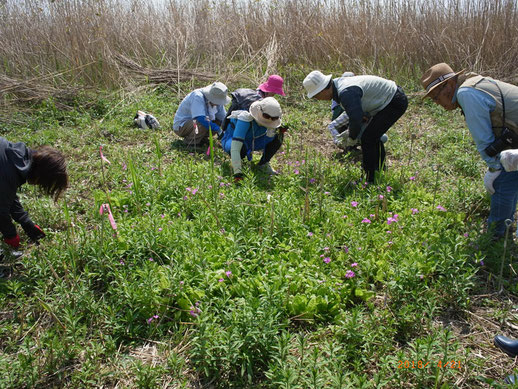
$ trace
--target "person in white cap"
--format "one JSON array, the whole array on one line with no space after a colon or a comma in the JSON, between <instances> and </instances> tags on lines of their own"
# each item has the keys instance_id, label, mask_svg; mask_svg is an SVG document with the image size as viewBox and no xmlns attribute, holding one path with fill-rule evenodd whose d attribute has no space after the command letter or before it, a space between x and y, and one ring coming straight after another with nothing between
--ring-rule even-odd
<instances>
[{"instance_id":1,"label":"person in white cap","mask_svg":"<svg viewBox=\"0 0 518 389\"><path fill-rule=\"evenodd\" d=\"M281 125L282 110L276 99L272 97L268 97L251 104L249 111L239 110L232 112L229 124L221 141L224 151L230 154L231 158L235 182L239 181L243 178L242 167L242 159L246 156L251 161L253 151L264 150L263 154L258 164L259 170L270 175L277 175L278 173L271 167L269 162L273 156L279 149L282 143L282 134L277 132Z\"/></svg>"},{"instance_id":2,"label":"person in white cap","mask_svg":"<svg viewBox=\"0 0 518 389\"><path fill-rule=\"evenodd\" d=\"M467 125L478 150L488 169L484 178L484 186L491 196L490 213L488 219L488 225L495 239L504 238L506 229L505 219L513 220L518 198L518 161L514 156L518 147L518 86L506 83L473 73L464 74L464 70L455 73L447 63L440 63L433 66L425 72L421 79L422 85L426 91L424 98L429 97L437 104L447 110L462 109Z\"/></svg>"},{"instance_id":3,"label":"person in white cap","mask_svg":"<svg viewBox=\"0 0 518 389\"><path fill-rule=\"evenodd\" d=\"M363 165L366 175L366 180L370 183L374 182L376 172L384 168L385 154L385 149L381 138L404 113L408 105L408 100L402 89L393 81L370 75L343 77L332 79L332 75L325 75L319 71L311 71L302 82L308 97L320 100L333 100L341 106L345 112L341 115L347 115L349 122L349 128L337 136L340 144L346 147L361 143ZM334 120L339 123L341 117Z\"/></svg>"},{"instance_id":4,"label":"person in white cap","mask_svg":"<svg viewBox=\"0 0 518 389\"><path fill-rule=\"evenodd\" d=\"M273 97L276 95L285 96L285 93L283 89L283 78L278 75L270 75L266 82L260 84L257 89L240 88L231 93L231 104L227 111L225 119L221 127L224 132L229 124L229 116L236 110L249 110L251 104L266 97Z\"/></svg>"},{"instance_id":5,"label":"person in white cap","mask_svg":"<svg viewBox=\"0 0 518 389\"><path fill-rule=\"evenodd\" d=\"M195 145L207 142L209 135L209 126L213 134L221 135L222 133L220 126L225 117L225 105L231 101L228 95L228 89L222 82L216 82L206 87L197 89L188 94L180 104L176 112L173 123L173 129L176 134L183 138L185 144L190 145Z\"/></svg>"}]
</instances>

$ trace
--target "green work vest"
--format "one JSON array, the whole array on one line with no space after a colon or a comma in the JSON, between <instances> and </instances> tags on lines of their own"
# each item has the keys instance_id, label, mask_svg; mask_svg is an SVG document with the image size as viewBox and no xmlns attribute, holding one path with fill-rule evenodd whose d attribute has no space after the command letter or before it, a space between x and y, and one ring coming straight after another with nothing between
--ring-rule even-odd
<instances>
[{"instance_id":1,"label":"green work vest","mask_svg":"<svg viewBox=\"0 0 518 389\"><path fill-rule=\"evenodd\" d=\"M459 80L460 88L465 87L471 87L486 93L494 99L496 103L496 107L490 114L493 132L497 138L501 135L502 127L506 127L514 132L518 135L518 87L514 85L472 73L459 76ZM502 94L505 102L505 123L503 123L504 115L502 101Z\"/></svg>"}]
</instances>

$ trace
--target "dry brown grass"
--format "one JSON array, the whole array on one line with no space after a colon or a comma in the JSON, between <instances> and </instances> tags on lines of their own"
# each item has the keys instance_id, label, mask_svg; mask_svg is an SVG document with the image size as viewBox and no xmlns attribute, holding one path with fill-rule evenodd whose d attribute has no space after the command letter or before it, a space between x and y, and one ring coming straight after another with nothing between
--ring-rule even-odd
<instances>
[{"instance_id":1,"label":"dry brown grass","mask_svg":"<svg viewBox=\"0 0 518 389\"><path fill-rule=\"evenodd\" d=\"M246 72L248 77L258 78L288 64L307 64L310 68L349 69L359 73L367 72L389 76L419 78L422 69L441 61L450 62L455 69L466 68L509 80L518 79L518 7L515 0L433 0L429 1L391 0L243 0L212 1L206 0L162 0L153 5L143 0L83 0L65 1L29 0L24 1L8 0L0 4L0 34L3 38L0 48L1 72L11 77L23 79L42 77L72 69L65 76L67 82L95 86L119 86L128 82L116 60L119 55L130 58L143 68L166 69L193 69L221 76Z\"/></svg>"}]
</instances>

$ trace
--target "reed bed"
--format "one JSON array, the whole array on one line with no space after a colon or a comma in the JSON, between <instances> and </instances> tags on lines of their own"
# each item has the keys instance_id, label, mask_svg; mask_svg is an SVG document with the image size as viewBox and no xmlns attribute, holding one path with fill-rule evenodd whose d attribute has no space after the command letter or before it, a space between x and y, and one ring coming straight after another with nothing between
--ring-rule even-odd
<instances>
[{"instance_id":1,"label":"reed bed","mask_svg":"<svg viewBox=\"0 0 518 389\"><path fill-rule=\"evenodd\" d=\"M3 42L0 48L0 71L11 78L24 79L44 78L60 84L64 82L99 87L119 87L129 82L128 71L116 60L122 56L147 69L173 69L179 74L194 77L198 73L217 74L221 79L242 74L252 78L289 66L303 66L328 70L348 69L359 73L368 72L394 77L419 77L423 69L434 63L445 61L457 69L467 68L512 81L518 79L518 6L515 0L433 0L429 1L391 0L288 0L284 1L244 0L209 1L205 0L158 0L151 2L140 0L71 0L66 2L42 0L4 0L0 5L0 34Z\"/></svg>"}]
</instances>

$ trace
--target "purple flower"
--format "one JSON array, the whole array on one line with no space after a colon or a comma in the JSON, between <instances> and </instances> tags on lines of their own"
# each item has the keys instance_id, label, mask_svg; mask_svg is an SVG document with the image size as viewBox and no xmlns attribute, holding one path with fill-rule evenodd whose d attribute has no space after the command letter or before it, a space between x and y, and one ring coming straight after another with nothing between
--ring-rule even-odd
<instances>
[{"instance_id":1,"label":"purple flower","mask_svg":"<svg viewBox=\"0 0 518 389\"><path fill-rule=\"evenodd\" d=\"M325 251L329 251L329 247L324 247L323 250Z\"/></svg>"},{"instance_id":2,"label":"purple flower","mask_svg":"<svg viewBox=\"0 0 518 389\"><path fill-rule=\"evenodd\" d=\"M162 230L162 228L158 228L158 231L161 232Z\"/></svg>"},{"instance_id":3,"label":"purple flower","mask_svg":"<svg viewBox=\"0 0 518 389\"><path fill-rule=\"evenodd\" d=\"M469 235L467 232L463 234L463 235L466 239Z\"/></svg>"},{"instance_id":4,"label":"purple flower","mask_svg":"<svg viewBox=\"0 0 518 389\"><path fill-rule=\"evenodd\" d=\"M233 274L232 273L229 269L229 271L226 271L225 273L227 277L229 277Z\"/></svg>"},{"instance_id":5,"label":"purple flower","mask_svg":"<svg viewBox=\"0 0 518 389\"><path fill-rule=\"evenodd\" d=\"M352 267L357 267L358 265L359 264L355 262L350 265Z\"/></svg>"},{"instance_id":6,"label":"purple flower","mask_svg":"<svg viewBox=\"0 0 518 389\"><path fill-rule=\"evenodd\" d=\"M312 237L314 234L312 232L308 232L307 235L308 237Z\"/></svg>"},{"instance_id":7,"label":"purple flower","mask_svg":"<svg viewBox=\"0 0 518 389\"><path fill-rule=\"evenodd\" d=\"M375 216L375 214L370 214L369 216L372 218L376 217Z\"/></svg>"},{"instance_id":8,"label":"purple flower","mask_svg":"<svg viewBox=\"0 0 518 389\"><path fill-rule=\"evenodd\" d=\"M180 281L180 285L184 285L184 281Z\"/></svg>"},{"instance_id":9,"label":"purple flower","mask_svg":"<svg viewBox=\"0 0 518 389\"><path fill-rule=\"evenodd\" d=\"M379 194L381 195L378 196L380 200L384 199L384 195Z\"/></svg>"},{"instance_id":10,"label":"purple flower","mask_svg":"<svg viewBox=\"0 0 518 389\"><path fill-rule=\"evenodd\" d=\"M327 264L331 262L331 258L329 257L325 257L323 260L323 262Z\"/></svg>"},{"instance_id":11,"label":"purple flower","mask_svg":"<svg viewBox=\"0 0 518 389\"><path fill-rule=\"evenodd\" d=\"M412 176L408 179L411 181L415 181L416 177L414 176Z\"/></svg>"},{"instance_id":12,"label":"purple flower","mask_svg":"<svg viewBox=\"0 0 518 389\"><path fill-rule=\"evenodd\" d=\"M325 191L324 194L326 195L330 195L331 193L327 191Z\"/></svg>"},{"instance_id":13,"label":"purple flower","mask_svg":"<svg viewBox=\"0 0 518 389\"><path fill-rule=\"evenodd\" d=\"M155 260L151 257L147 259L149 260L147 261L151 261L151 262Z\"/></svg>"},{"instance_id":14,"label":"purple flower","mask_svg":"<svg viewBox=\"0 0 518 389\"><path fill-rule=\"evenodd\" d=\"M192 308L189 312L189 314L193 317L197 317L198 315L197 311L196 313Z\"/></svg>"},{"instance_id":15,"label":"purple flower","mask_svg":"<svg viewBox=\"0 0 518 389\"><path fill-rule=\"evenodd\" d=\"M364 218L361 222L361 223L365 223L370 224L371 222L372 221L367 218Z\"/></svg>"},{"instance_id":16,"label":"purple flower","mask_svg":"<svg viewBox=\"0 0 518 389\"><path fill-rule=\"evenodd\" d=\"M122 259L119 261L121 265L125 265L125 263Z\"/></svg>"},{"instance_id":17,"label":"purple flower","mask_svg":"<svg viewBox=\"0 0 518 389\"><path fill-rule=\"evenodd\" d=\"M355 273L351 270L347 270L345 274L345 277L350 279L351 278L355 277Z\"/></svg>"},{"instance_id":18,"label":"purple flower","mask_svg":"<svg viewBox=\"0 0 518 389\"><path fill-rule=\"evenodd\" d=\"M392 190L392 187L391 186L387 186L386 189L386 190L389 194Z\"/></svg>"},{"instance_id":19,"label":"purple flower","mask_svg":"<svg viewBox=\"0 0 518 389\"><path fill-rule=\"evenodd\" d=\"M223 280L225 279L221 278L217 280L219 281L217 282L221 282L220 283L225 281Z\"/></svg>"},{"instance_id":20,"label":"purple flower","mask_svg":"<svg viewBox=\"0 0 518 389\"><path fill-rule=\"evenodd\" d=\"M161 216L160 214L161 218L165 218L165 214L161 214Z\"/></svg>"},{"instance_id":21,"label":"purple flower","mask_svg":"<svg viewBox=\"0 0 518 389\"><path fill-rule=\"evenodd\" d=\"M446 210L443 206L439 205L435 208L443 212L447 211Z\"/></svg>"},{"instance_id":22,"label":"purple flower","mask_svg":"<svg viewBox=\"0 0 518 389\"><path fill-rule=\"evenodd\" d=\"M309 181L309 183L313 184L314 182L315 184L316 180L315 178L311 178Z\"/></svg>"},{"instance_id":23,"label":"purple flower","mask_svg":"<svg viewBox=\"0 0 518 389\"><path fill-rule=\"evenodd\" d=\"M411 208L412 215L416 215L415 214L419 213L419 210L415 208Z\"/></svg>"},{"instance_id":24,"label":"purple flower","mask_svg":"<svg viewBox=\"0 0 518 389\"><path fill-rule=\"evenodd\" d=\"M146 206L150 206L151 205L148 201L146 204Z\"/></svg>"},{"instance_id":25,"label":"purple flower","mask_svg":"<svg viewBox=\"0 0 518 389\"><path fill-rule=\"evenodd\" d=\"M226 196L225 195L224 193L219 193L220 198L222 199Z\"/></svg>"},{"instance_id":26,"label":"purple flower","mask_svg":"<svg viewBox=\"0 0 518 389\"><path fill-rule=\"evenodd\" d=\"M343 249L345 253L348 253L349 252L349 248L347 246L343 246Z\"/></svg>"},{"instance_id":27,"label":"purple flower","mask_svg":"<svg viewBox=\"0 0 518 389\"><path fill-rule=\"evenodd\" d=\"M351 204L352 207L357 207L358 206L358 202L356 201L352 201Z\"/></svg>"},{"instance_id":28,"label":"purple flower","mask_svg":"<svg viewBox=\"0 0 518 389\"><path fill-rule=\"evenodd\" d=\"M480 266L484 266L484 261L482 260L480 260Z\"/></svg>"},{"instance_id":29,"label":"purple flower","mask_svg":"<svg viewBox=\"0 0 518 389\"><path fill-rule=\"evenodd\" d=\"M298 175L299 174L299 170L297 169L295 169L294 172L295 175Z\"/></svg>"}]
</instances>

